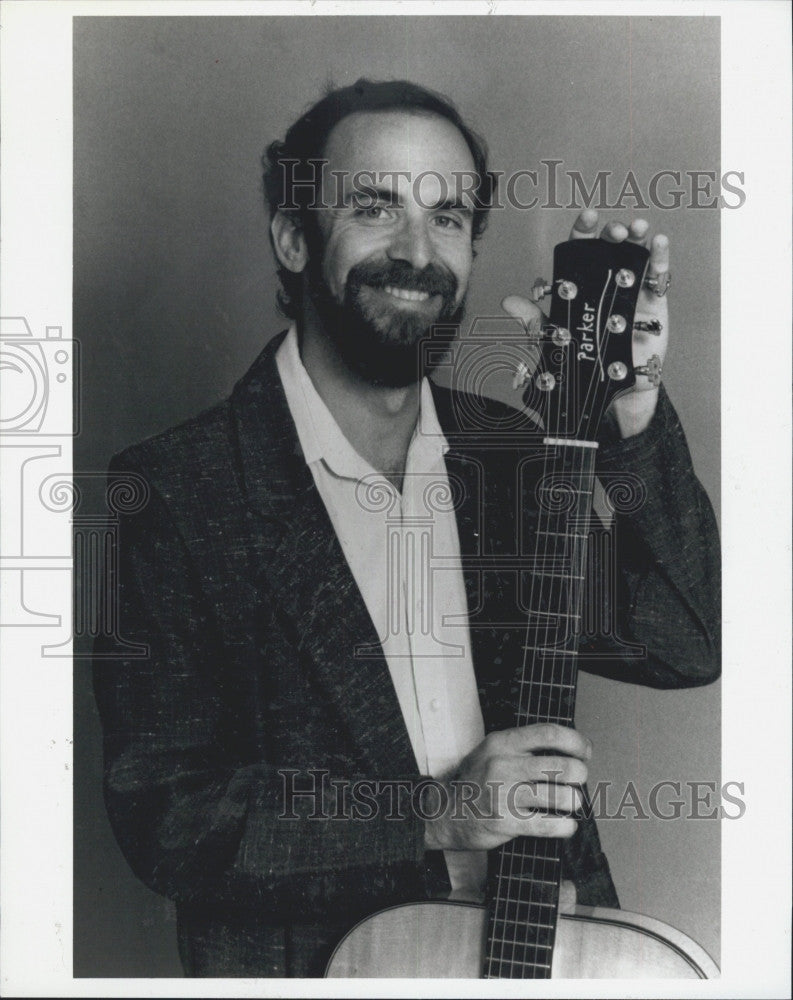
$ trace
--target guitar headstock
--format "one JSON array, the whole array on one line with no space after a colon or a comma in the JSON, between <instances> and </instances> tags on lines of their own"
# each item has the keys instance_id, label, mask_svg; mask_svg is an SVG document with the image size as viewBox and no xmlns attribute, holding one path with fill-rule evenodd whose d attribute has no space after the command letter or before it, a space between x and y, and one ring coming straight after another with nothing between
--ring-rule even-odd
<instances>
[{"instance_id":1,"label":"guitar headstock","mask_svg":"<svg viewBox=\"0 0 793 1000\"><path fill-rule=\"evenodd\" d=\"M535 285L535 297L551 294L550 320L542 326L531 345L539 349L539 363L533 371L520 370L516 383L524 387L523 403L541 416L547 434L554 437L591 441L595 439L605 410L616 396L633 387L636 379L632 352L632 333L637 302L650 252L638 244L627 242L613 243L600 239L576 239L559 244L554 251L554 277L551 286Z\"/></svg>"}]
</instances>

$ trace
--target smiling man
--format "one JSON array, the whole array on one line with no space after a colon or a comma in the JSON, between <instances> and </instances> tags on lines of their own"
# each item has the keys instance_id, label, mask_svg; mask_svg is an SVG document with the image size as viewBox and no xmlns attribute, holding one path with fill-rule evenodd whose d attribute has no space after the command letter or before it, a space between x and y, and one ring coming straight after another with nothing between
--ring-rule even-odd
<instances>
[{"instance_id":1,"label":"smiling man","mask_svg":"<svg viewBox=\"0 0 793 1000\"><path fill-rule=\"evenodd\" d=\"M459 324L494 184L482 144L446 99L405 81L363 82L332 92L302 116L265 158L265 183L288 330L271 341L227 401L188 423L130 449L114 460L111 476L133 470L150 484L151 500L121 525L119 584L123 634L150 647L150 660L103 664L94 681L105 732L107 806L119 843L138 876L177 902L180 950L187 975L272 976L320 975L330 951L353 922L387 905L455 892L459 898L482 898L489 851L519 835L564 838L565 876L583 904L618 905L593 821L579 818L592 745L572 728L555 724L515 726L510 694L521 662L520 629L504 628L504 589L463 569L467 555L506 552L530 506L515 494L515 451L459 443L459 394L434 385L420 347L436 323ZM718 547L711 508L692 471L682 431L667 396L642 375L633 394L617 402L599 449L598 471L631 469L644 478L648 502L625 522L615 614L621 636L648 649L639 662L593 640L599 655L583 665L608 676L666 687L704 684L718 676ZM641 314L664 327L651 350L664 353L668 323L665 298L642 291ZM669 265L666 240L651 242L650 272L658 286ZM647 226L606 226L605 240L645 242ZM515 295L503 307L527 324L540 314L534 303ZM515 416L502 404L476 400L487 427ZM588 239L598 233L595 213L582 213L572 235ZM432 809L422 792L431 786L445 807Z\"/></svg>"}]
</instances>

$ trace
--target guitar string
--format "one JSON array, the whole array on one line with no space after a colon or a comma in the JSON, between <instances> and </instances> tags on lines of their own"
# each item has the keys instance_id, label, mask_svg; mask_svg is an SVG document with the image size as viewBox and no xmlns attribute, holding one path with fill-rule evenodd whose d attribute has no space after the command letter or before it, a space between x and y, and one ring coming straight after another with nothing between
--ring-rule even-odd
<instances>
[{"instance_id":1,"label":"guitar string","mask_svg":"<svg viewBox=\"0 0 793 1000\"><path fill-rule=\"evenodd\" d=\"M566 620L574 622L580 626L582 604L583 590L584 585L583 581L584 573L578 575L578 581L576 582L572 573L568 574L570 583L569 589L565 591L564 587L561 583L558 588L560 592L558 596L561 601L566 599ZM543 860L542 876L548 875L547 866L547 862L552 860L556 876L554 881L559 881L558 877L560 873L560 857L550 858L548 854L547 845L543 843L542 858L538 852L539 842L539 838L533 838L533 850L530 859L525 853L525 840L521 842L519 849L521 860L532 860L532 869L536 878L538 873L537 870L537 862ZM592 461L593 456L581 455L581 468L576 470L575 461L576 452L573 452L572 470L572 475L574 494L576 484L590 487L594 485L594 461ZM561 722L565 721L572 725L574 717L574 693L566 695L573 703L572 712L568 711L567 713L562 712L561 708L564 698L564 691L575 691L572 687L559 687L556 697L559 702L559 708L555 714L550 713L550 706L545 710L543 721L556 721ZM509 850L510 858L510 879L514 878L514 865L516 846L517 841L513 841L508 845L504 845L501 858L502 864L502 874L503 872L503 861L506 851ZM575 546L582 543L578 537L578 533L574 531L573 536L572 550L570 554L570 558L573 570L582 557L585 558L585 553L576 553ZM528 964L515 959L515 945L518 943L517 938L517 929L519 925L517 921L517 904L516 906L516 914L513 925L514 931L512 943L513 950L510 967L516 962L521 965ZM522 694L526 682L525 675L526 664L529 657L527 656L528 648L525 648L524 653L522 675L520 684L521 696L518 703L522 702ZM526 947L534 947L535 953L535 958L539 959L538 950L542 946L536 943L531 946L528 941L528 934L529 928L527 923L524 925L526 929L526 938L522 943L525 953ZM555 567L558 554L556 548L558 545L558 537L564 537L567 541L568 533L554 535L557 540L554 543L555 550L551 565ZM615 282L614 290L607 310L609 315L606 322L612 313L617 292L617 287ZM536 684L535 667L537 656L531 657L532 663L532 675L529 681L530 691L532 683ZM552 677L555 664L556 649L558 648L555 642L553 655L547 658L551 660L550 668ZM529 608L534 607L533 599L535 583L537 574L533 572L531 592L532 598L530 601ZM577 672L576 665L573 661L571 664L572 669L570 681L572 686L575 681L575 676ZM542 675L539 684L541 689L543 684L547 686L549 682L545 680L545 664L543 664L542 671ZM533 887L533 883L530 882L530 897L526 904L529 908L536 902L531 899ZM499 881L495 904L497 916L498 904L500 901L500 879ZM505 938L502 933L502 942L500 964L504 965L503 955ZM562 661L564 666L564 660L570 658L569 654L570 650L562 650ZM549 968L548 964L537 961L536 963L527 963L540 967ZM568 300L568 330L570 327L571 304ZM526 722L531 715L530 705L525 708ZM561 452L561 465L564 469L564 461L565 457L564 452ZM551 702L553 691L550 691L546 701ZM570 391L569 384L569 380L566 380L566 393ZM590 469L586 470L587 458L590 458ZM548 622L547 629L550 630L552 626L552 618ZM519 705L518 716L519 724L522 711ZM510 919L508 914L501 918L505 922ZM543 509L540 503L539 508L541 518ZM549 578L552 582L556 577L550 574ZM608 327L606 327L606 339L608 339ZM544 460L545 469L547 469L547 460ZM553 930L554 920L552 924L548 929ZM580 512L576 511L576 517L580 517ZM588 434L581 435L587 440ZM548 603L552 606L553 602L549 599ZM492 948L490 954L492 967ZM535 933L535 937L539 939L539 934ZM552 592L553 584L551 581L550 586ZM543 649L538 643L538 650ZM598 414L598 419L596 422L598 425L600 414ZM529 626L527 622L527 639ZM598 344L600 332L598 329ZM584 492L591 493L591 489ZM497 918L493 923L497 925ZM613 272L608 272L610 277ZM522 881L521 885L527 884ZM591 501L588 502L591 508ZM542 582L539 588L542 589ZM541 926L535 929L540 930ZM572 627L568 625L568 630ZM562 395L560 392L557 397ZM540 924L539 919L536 923ZM492 928L495 932L496 927ZM526 647L530 644L527 642ZM560 842L557 842L560 847Z\"/></svg>"}]
</instances>

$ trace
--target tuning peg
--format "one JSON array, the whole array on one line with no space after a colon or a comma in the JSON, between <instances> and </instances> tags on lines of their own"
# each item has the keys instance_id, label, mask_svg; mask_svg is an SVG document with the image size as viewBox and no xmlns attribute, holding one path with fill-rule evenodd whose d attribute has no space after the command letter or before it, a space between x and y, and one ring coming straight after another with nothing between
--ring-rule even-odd
<instances>
[{"instance_id":1,"label":"tuning peg","mask_svg":"<svg viewBox=\"0 0 793 1000\"><path fill-rule=\"evenodd\" d=\"M615 276L615 281L618 286L624 288L630 288L635 284L636 278L635 273L628 269L620 269Z\"/></svg>"},{"instance_id":2,"label":"tuning peg","mask_svg":"<svg viewBox=\"0 0 793 1000\"><path fill-rule=\"evenodd\" d=\"M578 287L574 282L567 280L563 280L559 282L558 294L563 300L570 301L576 298L578 294Z\"/></svg>"},{"instance_id":3,"label":"tuning peg","mask_svg":"<svg viewBox=\"0 0 793 1000\"><path fill-rule=\"evenodd\" d=\"M662 332L663 327L660 321L656 320L649 321L635 321L632 328L634 332L643 332L658 336Z\"/></svg>"},{"instance_id":4,"label":"tuning peg","mask_svg":"<svg viewBox=\"0 0 793 1000\"><path fill-rule=\"evenodd\" d=\"M661 297L665 295L671 284L671 277L670 272L666 271L653 276L649 276L644 279L644 287L653 292L656 296Z\"/></svg>"},{"instance_id":5,"label":"tuning peg","mask_svg":"<svg viewBox=\"0 0 793 1000\"><path fill-rule=\"evenodd\" d=\"M657 355L653 355L648 360L647 364L634 367L634 372L637 374L645 375L653 386L659 386L663 369L660 357Z\"/></svg>"},{"instance_id":6,"label":"tuning peg","mask_svg":"<svg viewBox=\"0 0 793 1000\"><path fill-rule=\"evenodd\" d=\"M532 287L530 293L530 298L536 303L537 303L550 294L552 290L552 285L547 282L544 278L537 278Z\"/></svg>"},{"instance_id":7,"label":"tuning peg","mask_svg":"<svg viewBox=\"0 0 793 1000\"><path fill-rule=\"evenodd\" d=\"M512 386L515 391L525 385L529 378L529 369L525 362L520 361L517 366L513 378Z\"/></svg>"}]
</instances>

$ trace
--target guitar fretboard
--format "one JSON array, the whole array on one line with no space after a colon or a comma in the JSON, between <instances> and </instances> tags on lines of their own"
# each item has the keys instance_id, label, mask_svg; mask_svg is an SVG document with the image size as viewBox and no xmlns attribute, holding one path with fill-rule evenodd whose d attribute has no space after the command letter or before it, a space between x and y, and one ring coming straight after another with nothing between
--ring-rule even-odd
<instances>
[{"instance_id":1,"label":"guitar fretboard","mask_svg":"<svg viewBox=\"0 0 793 1000\"><path fill-rule=\"evenodd\" d=\"M518 680L519 697L515 716L516 727L548 721L572 727L574 718L582 592L586 566L586 550L594 477L595 449L555 446L537 492L539 515L535 554L525 578L524 606L527 610L527 626L522 667ZM484 978L551 978L561 874L562 841L551 838L520 837L491 852L488 896L489 916Z\"/></svg>"}]
</instances>

